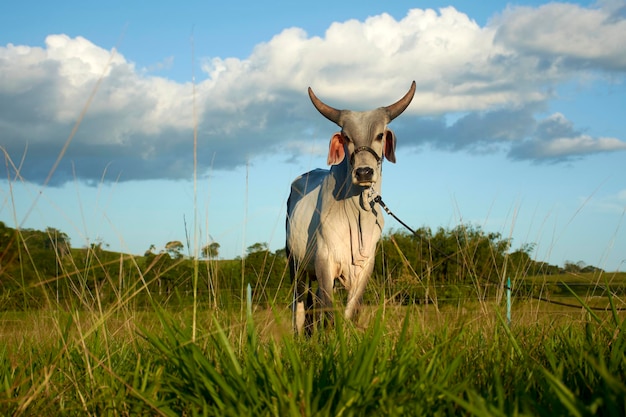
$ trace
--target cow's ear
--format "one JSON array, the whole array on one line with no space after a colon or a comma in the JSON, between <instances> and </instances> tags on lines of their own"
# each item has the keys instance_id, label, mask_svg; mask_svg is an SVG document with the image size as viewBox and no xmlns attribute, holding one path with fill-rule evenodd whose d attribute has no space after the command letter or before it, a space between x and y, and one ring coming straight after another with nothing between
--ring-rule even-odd
<instances>
[{"instance_id":1,"label":"cow's ear","mask_svg":"<svg viewBox=\"0 0 626 417\"><path fill-rule=\"evenodd\" d=\"M330 141L327 161L328 165L336 165L342 162L345 156L344 141L342 134L339 131L332 136Z\"/></svg>"},{"instance_id":2,"label":"cow's ear","mask_svg":"<svg viewBox=\"0 0 626 417\"><path fill-rule=\"evenodd\" d=\"M391 130L387 130L385 136L385 142L384 155L386 159L393 163L397 162L396 161L395 154L396 142L395 133Z\"/></svg>"}]
</instances>

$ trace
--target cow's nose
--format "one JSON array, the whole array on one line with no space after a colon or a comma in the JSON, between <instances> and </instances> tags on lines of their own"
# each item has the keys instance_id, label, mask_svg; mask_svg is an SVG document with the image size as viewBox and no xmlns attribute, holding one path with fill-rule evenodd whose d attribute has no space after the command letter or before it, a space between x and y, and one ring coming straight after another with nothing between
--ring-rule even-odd
<instances>
[{"instance_id":1,"label":"cow's nose","mask_svg":"<svg viewBox=\"0 0 626 417\"><path fill-rule=\"evenodd\" d=\"M370 167L360 167L355 170L355 174L356 180L360 182L367 181L371 181L374 173L374 169Z\"/></svg>"}]
</instances>

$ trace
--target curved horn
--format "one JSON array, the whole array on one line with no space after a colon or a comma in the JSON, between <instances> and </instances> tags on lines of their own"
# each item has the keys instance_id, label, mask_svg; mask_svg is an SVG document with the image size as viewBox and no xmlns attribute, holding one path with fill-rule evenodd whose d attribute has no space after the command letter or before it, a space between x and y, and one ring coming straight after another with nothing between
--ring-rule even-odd
<instances>
[{"instance_id":1,"label":"curved horn","mask_svg":"<svg viewBox=\"0 0 626 417\"><path fill-rule=\"evenodd\" d=\"M327 105L317 98L310 86L308 89L308 93L311 100L316 109L325 117L329 120L339 125L339 120L341 115L341 111Z\"/></svg>"},{"instance_id":2,"label":"curved horn","mask_svg":"<svg viewBox=\"0 0 626 417\"><path fill-rule=\"evenodd\" d=\"M393 104L384 108L389 116L389 121L393 120L403 112L408 106L412 100L416 89L416 85L415 81L413 81L409 90L400 100Z\"/></svg>"}]
</instances>

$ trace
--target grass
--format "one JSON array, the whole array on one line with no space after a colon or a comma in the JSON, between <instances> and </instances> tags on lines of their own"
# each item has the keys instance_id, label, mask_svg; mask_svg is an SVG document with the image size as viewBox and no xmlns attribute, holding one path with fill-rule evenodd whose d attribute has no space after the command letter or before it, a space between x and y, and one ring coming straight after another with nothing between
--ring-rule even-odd
<instances>
[{"instance_id":1,"label":"grass","mask_svg":"<svg viewBox=\"0 0 626 417\"><path fill-rule=\"evenodd\" d=\"M197 298L176 304L174 309L162 306L149 288L152 282L140 280L104 303L102 286L88 287L86 277L104 267L103 253L88 248L95 270L67 269L67 278L72 285L73 302L55 300L55 286L33 285L39 291L47 292L43 308L0 312L0 415L121 415L208 416L274 415L278 416L351 415L624 415L626 411L626 353L624 301L619 292L592 293L574 289L576 283L595 284L610 280L611 288L622 288L623 274L560 276L558 282L549 277L525 277L525 281L544 284L552 299L565 298L577 308L547 303L531 297L514 298L511 326L503 319L505 311L495 298L400 306L374 285L377 303L363 307L358 325L342 322L340 314L336 314L336 327L318 331L310 340L293 338L289 306L280 300L259 303L248 309L236 302L221 308ZM136 264L120 264L120 273L112 277L104 273L102 282L115 282Z\"/></svg>"},{"instance_id":2,"label":"grass","mask_svg":"<svg viewBox=\"0 0 626 417\"><path fill-rule=\"evenodd\" d=\"M623 313L598 313L586 310L584 304L566 320L523 320L535 311L527 305L517 305L514 324L508 328L498 306L490 305L488 315L483 314L484 309L468 305L464 314L451 307L435 313L424 306L373 308L363 311L364 330L339 320L335 328L319 332L311 339L294 339L290 333L287 307L256 311L249 317L240 317L239 312L200 310L194 339L190 310L173 313L159 309L103 315L96 311L36 311L1 313L0 414L13 415L365 415L623 415L626 410L626 345Z\"/></svg>"}]
</instances>

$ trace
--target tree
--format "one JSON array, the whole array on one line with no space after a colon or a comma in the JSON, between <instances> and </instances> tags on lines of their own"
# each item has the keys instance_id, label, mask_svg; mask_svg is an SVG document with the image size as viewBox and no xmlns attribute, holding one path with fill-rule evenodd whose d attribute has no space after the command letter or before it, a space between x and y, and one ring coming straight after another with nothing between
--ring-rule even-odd
<instances>
[{"instance_id":1,"label":"tree","mask_svg":"<svg viewBox=\"0 0 626 417\"><path fill-rule=\"evenodd\" d=\"M496 287L492 284L502 283L504 267L511 244L511 240L503 237L500 233L491 233L483 231L481 227L469 224L457 226L451 229L439 228L433 233L430 228L425 227L418 229L413 235L402 231L393 233L382 237L376 261L375 274L382 274L382 279L393 288L394 294L399 294L398 300L410 300L427 299L440 291L446 291L450 288L454 297L458 296L458 287L471 285L472 291L479 290L481 296L485 296L487 292ZM529 253L535 248L531 245L526 245L509 256L508 260L511 265L526 267L530 260ZM445 284L445 290L436 290Z\"/></svg>"},{"instance_id":2,"label":"tree","mask_svg":"<svg viewBox=\"0 0 626 417\"><path fill-rule=\"evenodd\" d=\"M581 267L581 262L584 266L584 263L581 261L577 263L575 263L571 261L566 261L564 264L564 270L569 273L580 273L582 268Z\"/></svg>"},{"instance_id":3,"label":"tree","mask_svg":"<svg viewBox=\"0 0 626 417\"><path fill-rule=\"evenodd\" d=\"M286 248L280 248L282 249L278 249L275 251L275 255L278 257L284 258L286 259L287 257L286 252Z\"/></svg>"},{"instance_id":4,"label":"tree","mask_svg":"<svg viewBox=\"0 0 626 417\"><path fill-rule=\"evenodd\" d=\"M269 252L267 243L263 242L264 243L256 243L248 247L245 265L246 274L249 274L249 279L253 278L258 279L264 275L265 268Z\"/></svg>"},{"instance_id":5,"label":"tree","mask_svg":"<svg viewBox=\"0 0 626 417\"><path fill-rule=\"evenodd\" d=\"M202 248L202 256L209 259L215 259L217 258L219 254L220 244L216 242L212 242Z\"/></svg>"},{"instance_id":6,"label":"tree","mask_svg":"<svg viewBox=\"0 0 626 417\"><path fill-rule=\"evenodd\" d=\"M169 254L171 258L176 259L180 259L182 256L182 251L184 247L183 243L179 241L169 241L165 246L165 251Z\"/></svg>"},{"instance_id":7,"label":"tree","mask_svg":"<svg viewBox=\"0 0 626 417\"><path fill-rule=\"evenodd\" d=\"M250 255L256 253L263 252L267 252L268 250L268 245L265 241L261 243L256 243L252 245L247 248L247 254Z\"/></svg>"},{"instance_id":8,"label":"tree","mask_svg":"<svg viewBox=\"0 0 626 417\"><path fill-rule=\"evenodd\" d=\"M49 241L46 245L46 247L52 249L58 253L59 258L62 258L70 253L70 239L67 234L57 229L48 226L44 232L48 235Z\"/></svg>"},{"instance_id":9,"label":"tree","mask_svg":"<svg viewBox=\"0 0 626 417\"><path fill-rule=\"evenodd\" d=\"M245 258L245 267L244 272L247 282L251 283L253 287L253 296L260 302L264 302L277 298L277 291L282 291L283 296L288 294L289 285L284 285L284 275L287 269L285 251L280 250L275 253L271 252L267 243L255 243L247 248L247 255Z\"/></svg>"},{"instance_id":10,"label":"tree","mask_svg":"<svg viewBox=\"0 0 626 417\"><path fill-rule=\"evenodd\" d=\"M155 249L156 251L156 246L153 244L151 244L149 248L145 251L144 256L146 257L152 254L153 256Z\"/></svg>"}]
</instances>

